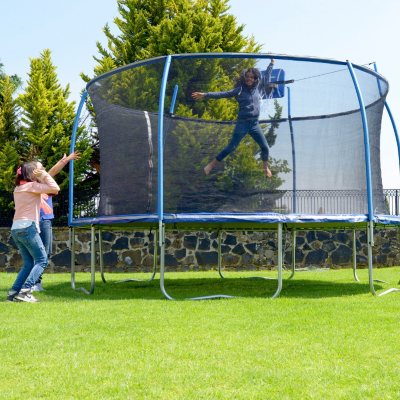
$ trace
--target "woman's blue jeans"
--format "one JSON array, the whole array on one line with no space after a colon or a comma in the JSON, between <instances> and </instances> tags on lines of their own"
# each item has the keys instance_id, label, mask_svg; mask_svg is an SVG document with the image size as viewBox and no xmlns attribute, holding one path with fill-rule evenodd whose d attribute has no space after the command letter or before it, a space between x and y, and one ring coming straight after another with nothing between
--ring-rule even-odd
<instances>
[{"instance_id":1,"label":"woman's blue jeans","mask_svg":"<svg viewBox=\"0 0 400 400\"><path fill-rule=\"evenodd\" d=\"M11 289L19 292L23 286L27 288L34 286L48 264L48 258L43 244L38 232L36 225L33 223L28 228L18 229L11 230L11 235L21 254L23 261L23 266L19 272L15 281Z\"/></svg>"},{"instance_id":2,"label":"woman's blue jeans","mask_svg":"<svg viewBox=\"0 0 400 400\"><path fill-rule=\"evenodd\" d=\"M263 161L267 161L269 157L269 148L265 137L263 133L259 124L258 119L253 119L249 120L237 120L237 122L230 141L228 145L217 155L216 160L221 161L237 148L240 143L245 136L249 133L251 137L252 137L259 146L261 150L261 158Z\"/></svg>"},{"instance_id":3,"label":"woman's blue jeans","mask_svg":"<svg viewBox=\"0 0 400 400\"><path fill-rule=\"evenodd\" d=\"M44 246L48 258L50 257L52 250L52 242L53 238L52 231L52 220L48 219L46 220L41 220L40 223L40 237ZM32 270L27 280L28 281L32 280L34 279L32 275L34 271ZM37 280L36 279L35 284L40 283L42 279L42 273ZM25 284L23 287L27 287Z\"/></svg>"}]
</instances>

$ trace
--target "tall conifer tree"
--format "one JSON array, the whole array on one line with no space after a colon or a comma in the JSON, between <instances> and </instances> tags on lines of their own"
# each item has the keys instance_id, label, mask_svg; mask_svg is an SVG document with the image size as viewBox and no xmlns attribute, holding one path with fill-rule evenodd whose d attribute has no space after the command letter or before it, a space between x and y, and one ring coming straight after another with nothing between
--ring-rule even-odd
<instances>
[{"instance_id":1,"label":"tall conifer tree","mask_svg":"<svg viewBox=\"0 0 400 400\"><path fill-rule=\"evenodd\" d=\"M114 69L140 60L169 54L186 53L230 52L257 53L261 48L252 35L248 37L243 34L244 26L238 24L236 18L230 13L229 0L117 0L119 15L113 21L119 32L115 34L107 24L103 30L107 40L107 46L97 43L98 55L94 57L97 63L93 72L94 77ZM263 190L277 188L282 182L278 175L279 172L288 172L286 160L275 160L271 158L271 162L274 172L274 177L267 181L258 165L261 161L253 156L259 149L253 141L247 140L226 162L227 168L235 172L233 177L227 172L217 179L226 192L234 186L234 182L240 182L241 190L246 191L245 187ZM179 105L175 113L181 116L228 120L236 118L238 105L232 100L223 99L207 105L207 113L202 102L186 106ZM220 85L223 81L227 87L234 84L229 66L221 65L220 69L211 67L207 74L205 84L209 91L223 90ZM197 73L204 73L203 64L195 63L190 67L179 71L179 77L187 82L194 77L198 78ZM181 164L196 164L196 168L201 169L206 160L198 158L198 152L193 152L186 160L180 159ZM117 84L119 90L126 86L125 94L134 91L134 85L145 84L140 80L125 82L121 80ZM182 148L189 143L196 143L193 132L188 131L177 138ZM227 129L226 134L217 136L215 145L216 151L226 143L231 133ZM272 145L275 138L275 126L264 126L265 134ZM281 110L275 102L275 118L279 119ZM82 73L82 78L87 82L92 78ZM146 98L148 92L135 90ZM145 85L160 83L146 80ZM219 81L212 82L215 75L219 75ZM181 165L181 172L191 169ZM130 96L132 102L141 100ZM178 97L186 94L181 90ZM92 162L99 164L98 158ZM182 85L188 90L188 85ZM136 104L130 104L134 109ZM253 171L259 171L254 176Z\"/></svg>"},{"instance_id":2,"label":"tall conifer tree","mask_svg":"<svg viewBox=\"0 0 400 400\"><path fill-rule=\"evenodd\" d=\"M0 80L1 84L0 119L0 169L2 172L0 175L0 191L11 191L13 186L13 182L15 175L15 170L19 160L19 138L20 128L18 120L18 108L15 100L13 96L15 92L16 88L15 84L9 76L4 75Z\"/></svg>"},{"instance_id":3,"label":"tall conifer tree","mask_svg":"<svg viewBox=\"0 0 400 400\"><path fill-rule=\"evenodd\" d=\"M67 100L70 93L68 84L64 90L60 85L56 72L56 68L52 62L50 50L45 49L39 57L31 59L29 77L25 91L18 99L21 111L22 132L20 138L21 148L21 156L22 160L38 159L47 167L54 165L64 154L69 152L70 139L75 116L75 102ZM85 162L92 152L88 144L87 133L84 127L80 127L77 133L78 148L83 149L81 168L76 171L78 180L84 174ZM66 185L67 171L62 171L57 179L61 188Z\"/></svg>"}]
</instances>

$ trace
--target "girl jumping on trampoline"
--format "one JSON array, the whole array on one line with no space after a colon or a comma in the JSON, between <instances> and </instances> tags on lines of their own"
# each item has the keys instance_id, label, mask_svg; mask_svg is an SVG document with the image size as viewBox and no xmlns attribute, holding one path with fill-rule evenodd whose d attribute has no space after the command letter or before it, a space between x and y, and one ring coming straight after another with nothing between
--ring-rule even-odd
<instances>
[{"instance_id":1,"label":"girl jumping on trampoline","mask_svg":"<svg viewBox=\"0 0 400 400\"><path fill-rule=\"evenodd\" d=\"M229 144L204 168L205 175L209 175L212 170L226 157L237 148L243 138L249 133L261 149L261 158L263 162L263 169L265 174L268 178L272 177L272 173L268 166L269 150L268 144L259 124L258 120L260 112L260 101L263 94L270 92L274 85L270 83L270 78L275 60L271 59L270 63L266 70L261 72L256 68L248 68L243 72L237 85L234 89L222 92L192 92L192 99L199 100L206 98L211 98L215 99L235 97L239 104L238 118Z\"/></svg>"}]
</instances>

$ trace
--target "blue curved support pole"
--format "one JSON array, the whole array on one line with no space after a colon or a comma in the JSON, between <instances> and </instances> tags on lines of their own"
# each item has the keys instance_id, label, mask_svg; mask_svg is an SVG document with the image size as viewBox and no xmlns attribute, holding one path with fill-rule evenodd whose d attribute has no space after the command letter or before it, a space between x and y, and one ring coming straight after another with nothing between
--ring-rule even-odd
<instances>
[{"instance_id":1,"label":"blue curved support pole","mask_svg":"<svg viewBox=\"0 0 400 400\"><path fill-rule=\"evenodd\" d=\"M374 219L373 210L372 187L370 155L369 131L364 101L361 92L352 64L348 60L347 62L348 68L355 88L360 108L364 135L364 149L366 169L367 196L368 206L368 224L367 228L368 250L368 259L369 281L370 290L373 295L376 295L373 282L373 278L372 271L373 273L372 256L372 248L374 244Z\"/></svg>"},{"instance_id":2,"label":"blue curved support pole","mask_svg":"<svg viewBox=\"0 0 400 400\"><path fill-rule=\"evenodd\" d=\"M165 291L164 284L165 258L165 225L163 221L163 216L164 212L163 207L163 202L164 198L163 191L163 172L164 132L164 113L165 95L167 80L172 59L170 55L168 55L165 62L160 91L159 99L158 122L158 188L157 211L159 227L158 229L159 233L160 259L160 289L167 299L172 300L174 299Z\"/></svg>"},{"instance_id":3,"label":"blue curved support pole","mask_svg":"<svg viewBox=\"0 0 400 400\"><path fill-rule=\"evenodd\" d=\"M385 99L384 105L386 110L388 114L392 125L396 140L398 153L399 163L399 169L400 167L400 139L399 135L393 115L388 104L386 100ZM377 73L378 71L376 63L374 63L374 69ZM380 93L381 93L381 89L379 79L378 80L378 85Z\"/></svg>"},{"instance_id":4,"label":"blue curved support pole","mask_svg":"<svg viewBox=\"0 0 400 400\"><path fill-rule=\"evenodd\" d=\"M399 164L399 170L400 168L400 139L396 124L393 115L389 106L386 100L385 99L384 105L387 112L392 125L397 145ZM395 291L399 291L399 289L397 288L391 288L380 294L378 295L381 296ZM378 77L377 81L380 94L382 95L382 92L380 82ZM375 62L373 63L375 72L378 72L377 66ZM400 280L399 283L400 285Z\"/></svg>"},{"instance_id":5,"label":"blue curved support pole","mask_svg":"<svg viewBox=\"0 0 400 400\"><path fill-rule=\"evenodd\" d=\"M291 91L290 87L287 87L288 97L288 115L290 134L291 138L292 154L293 176L293 191L292 210L293 214L297 212L297 180L296 151L295 146L293 125L292 121L291 108ZM295 271L295 263L296 261L295 256L296 236L296 232L295 228L292 232L292 269L291 274L288 279L293 278Z\"/></svg>"},{"instance_id":6,"label":"blue curved support pole","mask_svg":"<svg viewBox=\"0 0 400 400\"><path fill-rule=\"evenodd\" d=\"M295 213L297 212L296 191L297 180L296 177L296 155L294 138L294 134L291 113L291 91L289 87L287 87L288 97L288 116L290 132L291 139L292 153L293 176L293 193L292 212Z\"/></svg>"},{"instance_id":7,"label":"blue curved support pole","mask_svg":"<svg viewBox=\"0 0 400 400\"><path fill-rule=\"evenodd\" d=\"M397 144L398 153L399 161L399 170L400 168L400 139L396 126L392 113L387 102L385 101L384 105L391 121L395 136Z\"/></svg>"},{"instance_id":8,"label":"blue curved support pole","mask_svg":"<svg viewBox=\"0 0 400 400\"><path fill-rule=\"evenodd\" d=\"M88 95L86 89L83 93L78 107L76 116L74 122L71 138L70 149L70 153L74 152L76 141L76 133L78 128L80 115ZM68 224L71 225L73 217L73 195L74 173L74 160L71 160L69 164L69 205Z\"/></svg>"},{"instance_id":9,"label":"blue curved support pole","mask_svg":"<svg viewBox=\"0 0 400 400\"><path fill-rule=\"evenodd\" d=\"M71 257L71 287L76 290L80 290L87 294L92 294L94 291L94 282L93 265L91 265L91 269L92 275L90 292L83 288L76 288L75 285L75 228L71 227L72 222L73 218L73 194L74 172L74 160L71 160L69 164L69 190L68 195L69 201L68 224L70 227L70 235ZM78 128L80 115L88 95L88 92L85 90L82 95L80 101L75 118L72 132L71 137L70 149L70 153L74 152L76 141L76 135Z\"/></svg>"},{"instance_id":10,"label":"blue curved support pole","mask_svg":"<svg viewBox=\"0 0 400 400\"><path fill-rule=\"evenodd\" d=\"M367 198L368 202L368 221L374 221L373 208L372 185L371 170L370 153L369 134L368 125L365 106L361 91L354 71L353 66L348 60L347 62L348 68L355 88L359 104L363 127L364 139L364 149L366 169Z\"/></svg>"},{"instance_id":11,"label":"blue curved support pole","mask_svg":"<svg viewBox=\"0 0 400 400\"><path fill-rule=\"evenodd\" d=\"M165 288L164 278L165 272L165 227L163 215L164 214L163 205L163 184L164 180L163 175L163 148L164 140L163 129L165 96L167 80L172 58L170 55L166 57L160 91L158 119L158 195L157 210L159 225L160 264L160 287L162 292L167 299L174 300L174 298L168 294ZM189 298L186 300L198 300L220 298L230 298L234 296L220 294L201 297ZM173 99L170 110L173 109L178 89L176 84L174 91Z\"/></svg>"},{"instance_id":12,"label":"blue curved support pole","mask_svg":"<svg viewBox=\"0 0 400 400\"><path fill-rule=\"evenodd\" d=\"M369 138L369 134L365 106L360 89L352 64L347 60L347 64L356 90L357 96L359 102L362 119L364 135L364 145L366 168L367 187L368 203L368 223L367 228L368 260L369 282L370 290L373 295L377 295L374 286L373 272L372 257L373 259L372 248L374 245L374 220L373 209L371 175L370 155ZM392 288L378 295L381 296L394 291L400 291L400 289Z\"/></svg>"},{"instance_id":13,"label":"blue curved support pole","mask_svg":"<svg viewBox=\"0 0 400 400\"><path fill-rule=\"evenodd\" d=\"M164 210L163 209L163 203L164 199L163 186L164 182L163 177L164 172L163 168L164 142L164 113L165 95L167 80L171 63L171 56L169 55L166 59L163 73L161 85L159 98L158 121L158 189L157 208L157 212L159 224L159 236L161 241L162 232L161 226L163 219Z\"/></svg>"}]
</instances>

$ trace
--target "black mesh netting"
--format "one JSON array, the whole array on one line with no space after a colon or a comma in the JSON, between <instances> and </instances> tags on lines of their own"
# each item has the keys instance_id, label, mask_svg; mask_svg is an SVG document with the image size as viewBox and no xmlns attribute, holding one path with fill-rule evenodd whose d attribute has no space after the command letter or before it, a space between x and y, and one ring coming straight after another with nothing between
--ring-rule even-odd
<instances>
[{"instance_id":1,"label":"black mesh netting","mask_svg":"<svg viewBox=\"0 0 400 400\"><path fill-rule=\"evenodd\" d=\"M271 58L265 56L254 57L192 55L188 56L173 56L166 83L163 128L163 169L164 213L229 212L267 212L294 213L349 214L367 213L366 175L363 125L355 89L347 65L336 62L292 59L275 59L273 79L290 81L266 91L261 102L260 125L270 147L269 165L274 177L268 179L264 174L258 146L248 134L236 149L206 177L203 171L204 166L213 159L228 142L234 129L238 107L235 99L209 99L194 101L191 96L194 91L209 92L231 90L245 68L254 67L265 70ZM162 57L148 62L137 63L98 78L88 84L88 91L94 106L100 142L101 182L98 215L144 214L157 213L158 177L158 117L161 85L166 58ZM365 68L356 68L355 73L366 105L369 134L374 212L386 213L381 180L380 159L380 131L382 112L389 85L383 78Z\"/></svg>"}]
</instances>

